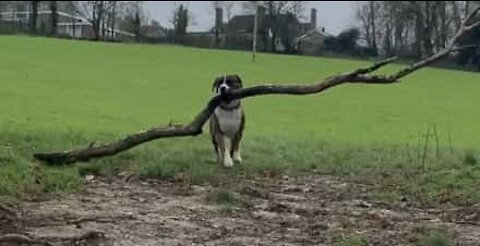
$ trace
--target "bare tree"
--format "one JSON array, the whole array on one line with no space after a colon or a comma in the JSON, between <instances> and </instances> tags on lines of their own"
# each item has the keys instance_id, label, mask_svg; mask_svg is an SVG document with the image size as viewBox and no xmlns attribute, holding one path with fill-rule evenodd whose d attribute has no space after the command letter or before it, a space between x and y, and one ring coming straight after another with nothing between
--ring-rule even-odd
<instances>
[{"instance_id":1,"label":"bare tree","mask_svg":"<svg viewBox=\"0 0 480 246\"><path fill-rule=\"evenodd\" d=\"M187 30L187 28L190 23L189 12L187 8L182 4L179 5L179 6L174 9L173 15L171 21L172 24L174 28L175 36L175 41L179 43L183 43L184 41Z\"/></svg>"},{"instance_id":2,"label":"bare tree","mask_svg":"<svg viewBox=\"0 0 480 246\"><path fill-rule=\"evenodd\" d=\"M94 40L99 40L101 37L101 25L105 16L104 15L104 9L105 5L104 1L81 1L77 2L78 6L77 7L77 13L81 14L81 15L91 23L94 35Z\"/></svg>"},{"instance_id":3,"label":"bare tree","mask_svg":"<svg viewBox=\"0 0 480 246\"><path fill-rule=\"evenodd\" d=\"M297 35L300 30L296 24L298 24L298 18L302 17L303 12L306 2L304 1L258 1L258 7L265 10L265 21L263 21L262 26L271 36L270 39L270 47L272 52L276 52L276 41L278 40L286 47L287 52L292 51L293 47L292 46L293 37ZM249 12L254 12L254 1L243 2L243 9Z\"/></svg>"},{"instance_id":4,"label":"bare tree","mask_svg":"<svg viewBox=\"0 0 480 246\"><path fill-rule=\"evenodd\" d=\"M147 17L148 18L146 14L143 10L143 1L129 1L127 2L123 2L115 7L117 13L119 25L121 28L134 33L136 41L140 41L142 33L141 32L141 28L142 24L148 22Z\"/></svg>"},{"instance_id":5,"label":"bare tree","mask_svg":"<svg viewBox=\"0 0 480 246\"><path fill-rule=\"evenodd\" d=\"M225 10L227 19L227 22L230 21L231 18L233 13L233 10L237 2L235 1L223 1L223 6Z\"/></svg>"},{"instance_id":6,"label":"bare tree","mask_svg":"<svg viewBox=\"0 0 480 246\"><path fill-rule=\"evenodd\" d=\"M378 50L382 50L384 54L414 54L419 57L426 57L446 46L448 40L460 26L463 16L463 12L466 7L464 1L390 1L375 1L373 11L371 9L372 1L361 3L357 8L357 17L366 40L369 47L373 47L373 40L377 41ZM375 34L373 34L373 28L372 15L375 19Z\"/></svg>"},{"instance_id":7,"label":"bare tree","mask_svg":"<svg viewBox=\"0 0 480 246\"><path fill-rule=\"evenodd\" d=\"M457 46L457 41L468 32L480 25L480 6L470 14L462 23L460 27L449 41L445 48L437 52L431 56L389 75L377 75L371 74L380 68L395 61L396 57L390 58L376 63L371 66L329 77L322 81L309 85L261 85L230 91L220 95L211 98L204 109L194 118L192 122L186 125L178 125L170 124L166 126L155 127L145 131L130 135L118 141L112 143L95 146L95 142L84 148L67 151L47 153L36 153L33 155L35 159L51 164L59 165L94 159L114 155L134 147L140 144L161 138L181 137L198 135L202 133L202 128L220 102L227 100L245 98L263 95L276 94L303 95L318 93L343 84L350 83L381 84L390 84L400 82L400 79L443 58L447 57L451 52L462 48Z\"/></svg>"},{"instance_id":8,"label":"bare tree","mask_svg":"<svg viewBox=\"0 0 480 246\"><path fill-rule=\"evenodd\" d=\"M369 16L369 10L367 5L362 4L356 8L356 19L360 21L360 26L363 32L366 41L368 46L372 46L370 25Z\"/></svg>"}]
</instances>

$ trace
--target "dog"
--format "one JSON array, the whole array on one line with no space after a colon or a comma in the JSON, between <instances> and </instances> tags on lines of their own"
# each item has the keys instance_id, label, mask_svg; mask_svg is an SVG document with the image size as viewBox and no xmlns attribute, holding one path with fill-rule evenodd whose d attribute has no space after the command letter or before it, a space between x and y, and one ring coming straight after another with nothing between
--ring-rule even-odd
<instances>
[{"instance_id":1,"label":"dog","mask_svg":"<svg viewBox=\"0 0 480 246\"><path fill-rule=\"evenodd\" d=\"M221 102L214 111L210 118L210 134L216 156L218 162L226 167L233 167L234 162L240 163L242 160L240 153L240 145L242 138L245 125L245 115L239 98L234 100L226 101ZM243 86L241 78L237 75L224 75L216 78L213 82L212 89L215 95L223 94L231 90L241 89Z\"/></svg>"}]
</instances>

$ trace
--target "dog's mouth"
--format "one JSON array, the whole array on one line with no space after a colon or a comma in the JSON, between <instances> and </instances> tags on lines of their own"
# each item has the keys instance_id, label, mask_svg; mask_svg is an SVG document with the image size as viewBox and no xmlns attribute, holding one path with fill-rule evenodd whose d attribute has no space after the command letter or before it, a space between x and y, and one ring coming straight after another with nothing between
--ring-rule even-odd
<instances>
[{"instance_id":1,"label":"dog's mouth","mask_svg":"<svg viewBox=\"0 0 480 246\"><path fill-rule=\"evenodd\" d=\"M226 95L230 90L230 88L226 87L223 87L219 88L220 95L222 96L224 100L222 101L225 102L227 104L228 104L233 100L228 98L227 99Z\"/></svg>"},{"instance_id":2,"label":"dog's mouth","mask_svg":"<svg viewBox=\"0 0 480 246\"><path fill-rule=\"evenodd\" d=\"M221 87L220 90L220 94L224 95L225 94L228 92L228 88L225 87Z\"/></svg>"}]
</instances>

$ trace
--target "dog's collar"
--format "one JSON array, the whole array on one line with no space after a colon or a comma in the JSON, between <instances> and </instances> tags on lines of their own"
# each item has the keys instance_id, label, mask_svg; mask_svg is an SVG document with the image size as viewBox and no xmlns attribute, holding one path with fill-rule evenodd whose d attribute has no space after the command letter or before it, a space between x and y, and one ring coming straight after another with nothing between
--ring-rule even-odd
<instances>
[{"instance_id":1,"label":"dog's collar","mask_svg":"<svg viewBox=\"0 0 480 246\"><path fill-rule=\"evenodd\" d=\"M221 104L218 106L222 109L227 110L234 110L239 108L240 107L240 103L237 103L237 104L231 107L227 107Z\"/></svg>"}]
</instances>

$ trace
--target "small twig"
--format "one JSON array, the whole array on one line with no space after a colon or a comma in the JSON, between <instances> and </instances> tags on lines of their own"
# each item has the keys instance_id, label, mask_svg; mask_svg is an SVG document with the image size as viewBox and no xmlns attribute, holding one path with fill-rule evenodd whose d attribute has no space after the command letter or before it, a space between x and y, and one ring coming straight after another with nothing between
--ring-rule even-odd
<instances>
[{"instance_id":1,"label":"small twig","mask_svg":"<svg viewBox=\"0 0 480 246\"><path fill-rule=\"evenodd\" d=\"M18 217L18 215L15 210L3 204L0 204L0 210L5 212L9 215L11 215L16 218Z\"/></svg>"},{"instance_id":2,"label":"small twig","mask_svg":"<svg viewBox=\"0 0 480 246\"><path fill-rule=\"evenodd\" d=\"M461 46L453 48L452 51L459 51L471 48L476 48L480 46L478 45L463 45L465 46Z\"/></svg>"},{"instance_id":3,"label":"small twig","mask_svg":"<svg viewBox=\"0 0 480 246\"><path fill-rule=\"evenodd\" d=\"M436 145L436 155L437 159L438 159L440 155L439 144L439 138L436 126L436 124L433 124L433 132L435 137Z\"/></svg>"},{"instance_id":4,"label":"small twig","mask_svg":"<svg viewBox=\"0 0 480 246\"><path fill-rule=\"evenodd\" d=\"M420 161L421 159L421 151L422 135L420 131L418 133L417 151L417 161Z\"/></svg>"},{"instance_id":5,"label":"small twig","mask_svg":"<svg viewBox=\"0 0 480 246\"><path fill-rule=\"evenodd\" d=\"M453 221L450 223L458 224L471 225L480 226L480 223L479 222L471 221Z\"/></svg>"},{"instance_id":6,"label":"small twig","mask_svg":"<svg viewBox=\"0 0 480 246\"><path fill-rule=\"evenodd\" d=\"M408 161L411 162L412 160L412 158L410 154L410 146L408 142L406 142L406 149Z\"/></svg>"},{"instance_id":7,"label":"small twig","mask_svg":"<svg viewBox=\"0 0 480 246\"><path fill-rule=\"evenodd\" d=\"M76 236L62 237L62 240L76 241L87 240L92 240L100 238L105 238L105 234L103 231L91 230L81 234L83 235Z\"/></svg>"},{"instance_id":8,"label":"small twig","mask_svg":"<svg viewBox=\"0 0 480 246\"><path fill-rule=\"evenodd\" d=\"M429 145L430 129L431 128L427 127L427 132L425 142L422 158L422 170L425 170L425 162L426 158Z\"/></svg>"},{"instance_id":9,"label":"small twig","mask_svg":"<svg viewBox=\"0 0 480 246\"><path fill-rule=\"evenodd\" d=\"M80 235L64 236L50 236L38 238L33 242L38 243L37 241L43 242L54 241L67 241L71 242L86 241L99 239L103 238L102 239L106 237L104 232L103 231L95 230L90 230L85 232ZM50 244L48 243L43 243L46 244Z\"/></svg>"},{"instance_id":10,"label":"small twig","mask_svg":"<svg viewBox=\"0 0 480 246\"><path fill-rule=\"evenodd\" d=\"M450 153L453 154L452 138L451 137L451 126L449 122L448 129L448 137L449 145Z\"/></svg>"},{"instance_id":11,"label":"small twig","mask_svg":"<svg viewBox=\"0 0 480 246\"><path fill-rule=\"evenodd\" d=\"M467 31L472 29L480 24L480 20L478 20L478 17L477 20L473 22L475 23L467 24L471 21L475 18L476 18L479 11L480 12L480 7L476 7L478 8L474 9L466 19L464 22L465 30L467 30Z\"/></svg>"},{"instance_id":12,"label":"small twig","mask_svg":"<svg viewBox=\"0 0 480 246\"><path fill-rule=\"evenodd\" d=\"M136 218L132 215L123 215L121 216L100 217L87 217L74 220L68 221L68 224L73 224L77 225L82 223L89 222L104 223L108 223L120 220L121 219L132 219Z\"/></svg>"},{"instance_id":13,"label":"small twig","mask_svg":"<svg viewBox=\"0 0 480 246\"><path fill-rule=\"evenodd\" d=\"M32 244L39 243L35 241L35 240L28 236L19 234L3 234L5 235L0 235L0 243L15 243L16 245L21 244Z\"/></svg>"}]
</instances>

